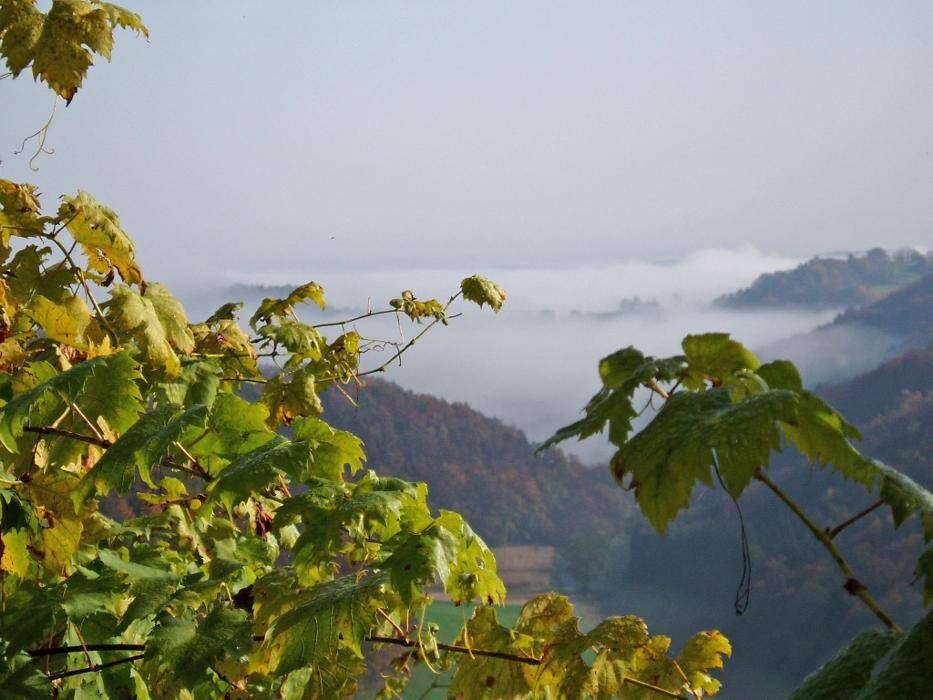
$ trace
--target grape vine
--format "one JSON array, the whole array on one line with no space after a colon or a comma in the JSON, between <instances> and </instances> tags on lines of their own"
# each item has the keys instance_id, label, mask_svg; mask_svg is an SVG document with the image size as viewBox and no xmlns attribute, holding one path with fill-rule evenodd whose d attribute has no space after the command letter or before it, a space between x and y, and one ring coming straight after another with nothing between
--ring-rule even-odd
<instances>
[{"instance_id":1,"label":"grape vine","mask_svg":"<svg viewBox=\"0 0 933 700\"><path fill-rule=\"evenodd\" d=\"M430 511L425 486L368 471L360 439L323 421L320 392L363 384L363 376L384 370L429 330L454 318L449 309L461 299L498 311L506 297L500 286L479 276L467 277L446 303L404 292L382 309L336 323L303 321L307 307L325 307L324 287L312 281L260 304L244 329L236 302L227 303L206 319L194 323L167 286L146 277L116 213L84 191L62 198L56 210L44 210L36 186L0 179L0 687L5 698L330 698L352 696L376 648L397 648L400 652L381 694L398 697L414 665L453 671L452 697L697 697L717 693L720 682L711 676L732 649L719 632L700 632L672 655L668 637L650 635L639 617L613 615L584 633L568 599L552 592L529 601L511 629L499 623L494 608L506 598L492 552L458 513ZM0 0L0 51L13 78L27 70L68 103L75 98L95 55L110 58L115 28L148 32L136 13L96 0L54 0L46 13L32 0ZM369 368L360 363L367 343L353 325L386 313L424 325L385 363ZM477 606L455 640L443 641L424 619L437 581L452 602ZM136 498L137 514L117 514L114 498ZM252 401L242 388L254 384L262 389Z\"/></svg>"}]
</instances>

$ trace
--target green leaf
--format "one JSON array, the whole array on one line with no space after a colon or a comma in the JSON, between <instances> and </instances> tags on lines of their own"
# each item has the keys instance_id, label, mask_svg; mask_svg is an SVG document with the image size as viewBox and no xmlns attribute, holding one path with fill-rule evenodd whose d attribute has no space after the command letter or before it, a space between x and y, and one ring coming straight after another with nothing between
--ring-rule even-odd
<instances>
[{"instance_id":1,"label":"green leaf","mask_svg":"<svg viewBox=\"0 0 933 700\"><path fill-rule=\"evenodd\" d=\"M197 404L202 404L208 407L212 407L218 392L222 370L218 363L214 360L207 360L183 358L179 373L173 380L159 383L158 386L164 398L168 402L188 407Z\"/></svg>"},{"instance_id":2,"label":"green leaf","mask_svg":"<svg viewBox=\"0 0 933 700\"><path fill-rule=\"evenodd\" d=\"M526 665L512 662L507 660L478 655L471 657L464 657L457 666L448 690L448 697L459 698L490 697L495 698L526 698L532 693L534 676ZM500 624L494 608L482 606L476 609L466 628L457 640L460 645L497 652L518 655L522 649L530 651L534 645L534 640L524 634L516 633Z\"/></svg>"},{"instance_id":3,"label":"green leaf","mask_svg":"<svg viewBox=\"0 0 933 700\"><path fill-rule=\"evenodd\" d=\"M106 360L101 358L79 363L67 371L56 374L32 389L17 395L0 409L0 441L11 453L17 450L16 439L23 434L23 427L30 422L30 417L39 410L45 411L63 404L67 405L77 400L88 380L95 371L105 365ZM35 366L44 373L48 365L44 363L40 363Z\"/></svg>"},{"instance_id":4,"label":"green leaf","mask_svg":"<svg viewBox=\"0 0 933 700\"><path fill-rule=\"evenodd\" d=\"M325 666L338 650L345 649L362 659L362 643L375 621L375 607L383 594L385 584L382 577L374 576L360 582L352 575L316 586L306 593L298 594L294 606L273 620L255 660L255 666L264 671L280 675L308 665L315 667Z\"/></svg>"},{"instance_id":5,"label":"green leaf","mask_svg":"<svg viewBox=\"0 0 933 700\"><path fill-rule=\"evenodd\" d=\"M918 621L903 640L899 643L886 663L874 675L862 692L855 696L855 700L902 700L906 698L921 698L928 697L933 686L933 666L929 663L933 655L933 610Z\"/></svg>"},{"instance_id":6,"label":"green leaf","mask_svg":"<svg viewBox=\"0 0 933 700\"><path fill-rule=\"evenodd\" d=\"M109 339L91 314L86 304L80 297L71 296L62 303L56 303L41 295L36 295L31 301L26 312L45 332L50 339L95 355L101 351L109 349Z\"/></svg>"},{"instance_id":7,"label":"green leaf","mask_svg":"<svg viewBox=\"0 0 933 700\"><path fill-rule=\"evenodd\" d=\"M315 418L300 418L295 420L293 427L295 439L308 441L314 449L313 474L335 481L343 480L345 467L349 467L350 475L355 474L361 469L366 458L360 439L350 432L336 429L321 419Z\"/></svg>"},{"instance_id":8,"label":"green leaf","mask_svg":"<svg viewBox=\"0 0 933 700\"><path fill-rule=\"evenodd\" d=\"M756 370L756 374L763 379L764 379L771 389L787 389L801 394L803 390L803 384L802 379L798 370L794 364L786 360L777 360L772 362L762 365Z\"/></svg>"},{"instance_id":9,"label":"green leaf","mask_svg":"<svg viewBox=\"0 0 933 700\"><path fill-rule=\"evenodd\" d=\"M212 315L208 317L204 324L208 325L212 325L224 320L231 320L235 321L238 317L238 313L245 305L241 302L228 302L219 307Z\"/></svg>"},{"instance_id":10,"label":"green leaf","mask_svg":"<svg viewBox=\"0 0 933 700\"><path fill-rule=\"evenodd\" d=\"M126 351L105 357L101 366L95 370L72 405L72 410L57 424L59 428L87 436L91 431L90 422L96 432L106 439L113 440L135 423L144 410L138 382L141 378L136 362ZM87 444L67 437L58 437L50 435L45 438L48 451L48 461L52 464L77 464L90 457L89 452L96 452L97 447L89 449Z\"/></svg>"},{"instance_id":11,"label":"green leaf","mask_svg":"<svg viewBox=\"0 0 933 700\"><path fill-rule=\"evenodd\" d=\"M247 653L252 644L251 624L244 611L218 606L210 611L204 619L197 619L192 611L186 610L177 615L162 615L152 633L151 641L146 645L146 655L190 688L201 680L222 661L229 658L236 658Z\"/></svg>"},{"instance_id":12,"label":"green leaf","mask_svg":"<svg viewBox=\"0 0 933 700\"><path fill-rule=\"evenodd\" d=\"M496 563L492 552L459 514L451 511L443 510L435 522L454 536L459 544L456 555L449 565L449 572L444 580L445 591L456 605L477 599L489 605L504 603L506 593L504 585L496 573Z\"/></svg>"},{"instance_id":13,"label":"green leaf","mask_svg":"<svg viewBox=\"0 0 933 700\"><path fill-rule=\"evenodd\" d=\"M187 355L193 352L195 348L194 338L189 326L186 314L183 305L169 291L162 283L150 283L146 285L143 297L150 302L157 318L164 330L166 337L173 347L183 354Z\"/></svg>"},{"instance_id":14,"label":"green leaf","mask_svg":"<svg viewBox=\"0 0 933 700\"><path fill-rule=\"evenodd\" d=\"M257 310L251 318L249 324L255 330L260 322L269 323L274 317L285 318L294 317L294 308L296 304L310 301L315 303L322 309L326 308L323 293L323 288L315 282L309 282L296 288L283 299L268 298L264 299Z\"/></svg>"},{"instance_id":15,"label":"green leaf","mask_svg":"<svg viewBox=\"0 0 933 700\"><path fill-rule=\"evenodd\" d=\"M683 341L682 345L687 362L692 372L711 379L715 382L726 382L735 375L746 370L756 370L760 364L754 354L737 341L733 341L728 333L707 333L698 335L687 335Z\"/></svg>"},{"instance_id":16,"label":"green leaf","mask_svg":"<svg viewBox=\"0 0 933 700\"><path fill-rule=\"evenodd\" d=\"M412 484L396 479L381 479L370 471L356 484L343 485L321 479L313 480L308 491L285 500L275 513L275 528L280 529L301 520L305 529L293 547L296 567L311 567L332 559L339 553L346 532L382 535L397 528L403 505L416 502L417 490Z\"/></svg>"},{"instance_id":17,"label":"green leaf","mask_svg":"<svg viewBox=\"0 0 933 700\"><path fill-rule=\"evenodd\" d=\"M118 631L121 633L139 620L144 620L158 613L167 605L175 592L177 583L172 579L150 578L135 579L130 586L129 592L134 598L123 614Z\"/></svg>"},{"instance_id":18,"label":"green leaf","mask_svg":"<svg viewBox=\"0 0 933 700\"><path fill-rule=\"evenodd\" d=\"M61 603L62 589L58 586L49 586L27 585L19 588L7 600L4 614L3 641L9 645L8 651L15 652L33 649L55 624L62 619Z\"/></svg>"},{"instance_id":19,"label":"green leaf","mask_svg":"<svg viewBox=\"0 0 933 700\"><path fill-rule=\"evenodd\" d=\"M47 676L41 672L39 665L27 653L21 652L10 657L4 658L0 662L0 687L8 700L47 700L50 691L49 682Z\"/></svg>"},{"instance_id":20,"label":"green leaf","mask_svg":"<svg viewBox=\"0 0 933 700\"><path fill-rule=\"evenodd\" d=\"M632 421L638 413L632 402L635 391L640 387L678 380L685 376L686 366L684 356L664 358L647 357L633 347L627 347L603 358L599 364L599 372L604 386L587 404L584 418L559 430L537 449L540 451L572 437L582 440L603 430L609 424L609 441L621 447L632 431Z\"/></svg>"},{"instance_id":21,"label":"green leaf","mask_svg":"<svg viewBox=\"0 0 933 700\"><path fill-rule=\"evenodd\" d=\"M236 504L245 500L270 484L281 474L288 474L296 478L300 477L310 466L313 460L313 448L307 441L292 441L276 436L253 450L236 458L220 472L220 476L212 483L205 509L221 503L230 511Z\"/></svg>"},{"instance_id":22,"label":"green leaf","mask_svg":"<svg viewBox=\"0 0 933 700\"><path fill-rule=\"evenodd\" d=\"M314 368L304 367L289 375L282 373L266 382L260 401L268 407L269 415L267 425L272 429L283 423L287 425L297 418L307 416L316 416L323 412L323 407L317 392Z\"/></svg>"},{"instance_id":23,"label":"green leaf","mask_svg":"<svg viewBox=\"0 0 933 700\"><path fill-rule=\"evenodd\" d=\"M506 298L506 295L503 289L492 281L478 275L474 275L462 280L460 288L464 298L477 304L481 307L485 304L489 304L492 309L496 312L500 310Z\"/></svg>"},{"instance_id":24,"label":"green leaf","mask_svg":"<svg viewBox=\"0 0 933 700\"><path fill-rule=\"evenodd\" d=\"M119 219L114 211L97 201L86 192L79 191L76 197L62 197L62 204L59 213L60 218L65 222L71 235L81 246L88 259L89 269L104 278L112 275L115 269L125 283L141 285L142 281L142 274L134 259L134 244L120 226ZM106 17L106 12L100 9L95 11L97 17ZM60 0L52 7L62 4Z\"/></svg>"},{"instance_id":25,"label":"green leaf","mask_svg":"<svg viewBox=\"0 0 933 700\"><path fill-rule=\"evenodd\" d=\"M267 410L262 404L252 403L234 394L221 393L215 399L208 422L208 431L206 435L191 446L190 450L194 456L198 457L209 473L216 474L233 458L247 453L274 438L275 434L266 427Z\"/></svg>"},{"instance_id":26,"label":"green leaf","mask_svg":"<svg viewBox=\"0 0 933 700\"><path fill-rule=\"evenodd\" d=\"M102 365L95 370L74 402L88 418L97 423L99 429L121 434L136 422L145 409L139 384L142 378L137 362L128 352L124 351L103 358ZM79 429L79 423L74 421L75 430Z\"/></svg>"},{"instance_id":27,"label":"green leaf","mask_svg":"<svg viewBox=\"0 0 933 700\"><path fill-rule=\"evenodd\" d=\"M718 631L700 632L690 638L681 650L676 660L686 676L692 689L713 695L721 689L721 682L709 675L709 669L723 669L722 655L731 656L732 648L727 638Z\"/></svg>"},{"instance_id":28,"label":"green leaf","mask_svg":"<svg viewBox=\"0 0 933 700\"><path fill-rule=\"evenodd\" d=\"M787 700L849 700L857 695L867 684L877 663L897 644L898 638L892 631L870 630L858 635L842 648L828 661L814 672L806 677L802 683Z\"/></svg>"},{"instance_id":29,"label":"green leaf","mask_svg":"<svg viewBox=\"0 0 933 700\"><path fill-rule=\"evenodd\" d=\"M834 468L845 476L862 484L870 490L877 479L877 469L848 442L850 438L860 439L859 431L822 399L811 392L804 390L799 395L797 415L794 420L786 421L781 427L785 438L809 459Z\"/></svg>"},{"instance_id":30,"label":"green leaf","mask_svg":"<svg viewBox=\"0 0 933 700\"><path fill-rule=\"evenodd\" d=\"M124 559L111 550L107 550L101 549L97 555L102 564L107 567L135 579L150 579L168 581L177 579L172 573L164 569Z\"/></svg>"},{"instance_id":31,"label":"green leaf","mask_svg":"<svg viewBox=\"0 0 933 700\"><path fill-rule=\"evenodd\" d=\"M456 560L460 544L456 536L447 529L435 522L418 532L403 531L388 540L384 543L380 553L383 557L379 567L388 572L392 586L404 601L409 604L419 596L422 589L432 583L438 578L443 582L448 580L451 566Z\"/></svg>"},{"instance_id":32,"label":"green leaf","mask_svg":"<svg viewBox=\"0 0 933 700\"><path fill-rule=\"evenodd\" d=\"M123 494L133 485L138 470L144 480L149 481L149 469L168 455L174 442L180 439L185 430L191 426L204 426L207 416L207 408L200 404L184 410L175 404L164 404L144 415L119 439L107 449L104 455L82 479L74 494L75 504L83 503L92 493L105 494L114 489Z\"/></svg>"},{"instance_id":33,"label":"green leaf","mask_svg":"<svg viewBox=\"0 0 933 700\"><path fill-rule=\"evenodd\" d=\"M881 481L880 490L882 499L891 507L894 518L895 526L899 526L906 518L915 513L919 513L922 523L925 541L929 542L933 537L933 493L918 484L901 472L877 460L871 460L871 465L876 469Z\"/></svg>"},{"instance_id":34,"label":"green leaf","mask_svg":"<svg viewBox=\"0 0 933 700\"><path fill-rule=\"evenodd\" d=\"M5 0L0 6L0 51L6 59L7 66L15 79L33 60L36 44L42 32L45 16L37 8L34 0Z\"/></svg>"},{"instance_id":35,"label":"green leaf","mask_svg":"<svg viewBox=\"0 0 933 700\"><path fill-rule=\"evenodd\" d=\"M113 326L125 333L139 344L149 364L156 369L164 369L165 375L170 378L176 377L180 370L180 361L171 344L157 312L151 301L128 287L120 285L111 290L111 299L107 304L106 314Z\"/></svg>"},{"instance_id":36,"label":"green leaf","mask_svg":"<svg viewBox=\"0 0 933 700\"><path fill-rule=\"evenodd\" d=\"M785 390L772 390L733 402L725 388L698 393L679 393L672 396L649 425L625 444L616 454L612 464L613 474L621 484L629 476L641 510L659 532L663 532L679 510L688 506L691 493L697 480L712 486L710 469L715 451L724 482L733 495L738 496L749 482L756 469L768 465L771 450L780 448L777 420L793 420L797 396Z\"/></svg>"},{"instance_id":37,"label":"green leaf","mask_svg":"<svg viewBox=\"0 0 933 700\"><path fill-rule=\"evenodd\" d=\"M114 615L126 586L115 572L106 570L101 574L88 570L74 572L64 584L62 608L71 620L80 622L89 616L104 612Z\"/></svg>"}]
</instances>

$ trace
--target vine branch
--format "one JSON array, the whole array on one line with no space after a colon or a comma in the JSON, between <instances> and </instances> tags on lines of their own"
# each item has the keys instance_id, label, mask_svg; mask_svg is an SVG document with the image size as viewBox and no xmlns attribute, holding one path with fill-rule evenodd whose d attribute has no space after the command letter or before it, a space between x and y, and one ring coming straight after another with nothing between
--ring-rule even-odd
<instances>
[{"instance_id":1,"label":"vine branch","mask_svg":"<svg viewBox=\"0 0 933 700\"><path fill-rule=\"evenodd\" d=\"M832 540L828 532L817 525L812 520L793 499L778 486L763 469L758 469L754 477L765 484L798 518L825 547L846 579L844 587L848 593L860 599L875 615L885 626L900 636L904 635L903 630L869 593L867 588L860 580L856 578L850 566Z\"/></svg>"},{"instance_id":2,"label":"vine branch","mask_svg":"<svg viewBox=\"0 0 933 700\"><path fill-rule=\"evenodd\" d=\"M826 528L825 532L830 539L833 539L841 533L846 528L872 512L884 504L884 499L879 499L874 503L837 526L833 528Z\"/></svg>"},{"instance_id":3,"label":"vine branch","mask_svg":"<svg viewBox=\"0 0 933 700\"><path fill-rule=\"evenodd\" d=\"M70 670L48 675L48 680L53 681L72 676L88 673L97 672L107 668L126 663L130 663L145 658L145 653L119 659L105 663L92 665L88 667Z\"/></svg>"}]
</instances>

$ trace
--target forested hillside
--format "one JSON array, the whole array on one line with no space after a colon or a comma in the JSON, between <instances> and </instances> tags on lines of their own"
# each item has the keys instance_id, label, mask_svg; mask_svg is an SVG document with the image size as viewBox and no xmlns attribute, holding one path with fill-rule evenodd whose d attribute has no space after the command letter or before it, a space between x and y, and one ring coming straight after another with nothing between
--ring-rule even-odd
<instances>
[{"instance_id":1,"label":"forested hillside","mask_svg":"<svg viewBox=\"0 0 933 700\"><path fill-rule=\"evenodd\" d=\"M923 348L933 341L933 271L876 302L842 312L831 322L806 333L798 334L759 349L758 354L765 359L788 358L798 365L808 383L812 384L844 381L857 374L866 372L911 348Z\"/></svg>"},{"instance_id":2,"label":"forested hillside","mask_svg":"<svg viewBox=\"0 0 933 700\"><path fill-rule=\"evenodd\" d=\"M352 406L342 394L332 391L325 396L325 414L334 425L357 433L367 446L370 467L428 483L432 505L461 512L492 546L547 543L555 546L566 567L575 573L573 584L584 588L604 580L606 570L625 556L630 505L605 468L590 468L554 449L534 456L534 449L522 432L475 411L468 406L410 392L388 382L373 380L355 397L359 407Z\"/></svg>"},{"instance_id":3,"label":"forested hillside","mask_svg":"<svg viewBox=\"0 0 933 700\"><path fill-rule=\"evenodd\" d=\"M731 308L786 307L802 307L843 308L870 303L882 298L891 292L912 282L933 269L933 257L911 250L889 253L880 248L875 248L861 256L849 255L845 258L813 258L791 270L769 273L759 276L750 287L718 298L716 304Z\"/></svg>"}]
</instances>

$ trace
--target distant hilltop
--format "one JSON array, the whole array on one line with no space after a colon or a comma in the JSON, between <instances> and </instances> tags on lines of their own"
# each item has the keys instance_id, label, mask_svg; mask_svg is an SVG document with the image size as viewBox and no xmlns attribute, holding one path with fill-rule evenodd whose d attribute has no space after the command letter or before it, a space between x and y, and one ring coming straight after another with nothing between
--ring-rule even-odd
<instances>
[{"instance_id":1,"label":"distant hilltop","mask_svg":"<svg viewBox=\"0 0 933 700\"><path fill-rule=\"evenodd\" d=\"M912 249L888 252L880 248L875 248L860 256L850 254L846 257L815 257L793 269L760 275L750 287L720 297L713 302L718 306L735 309L771 307L844 308L872 303L905 286L914 282L933 270L933 253L924 254Z\"/></svg>"}]
</instances>

